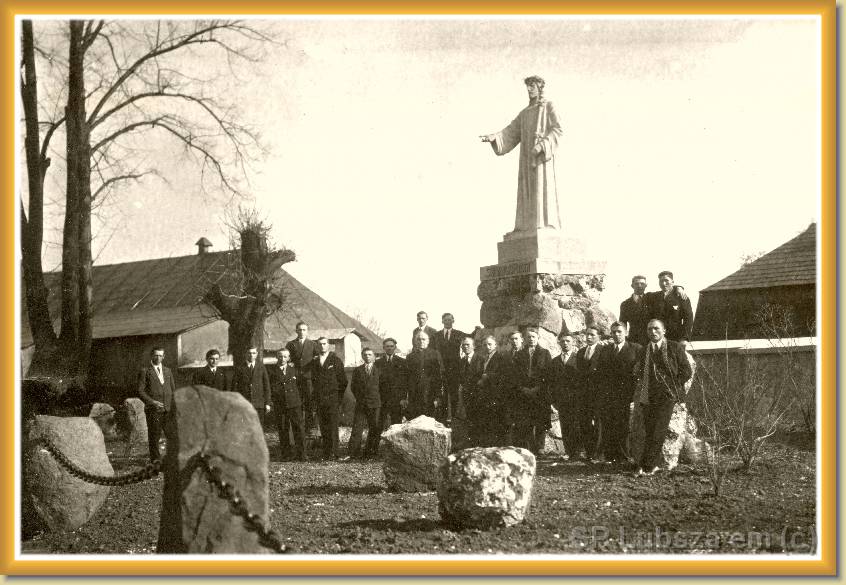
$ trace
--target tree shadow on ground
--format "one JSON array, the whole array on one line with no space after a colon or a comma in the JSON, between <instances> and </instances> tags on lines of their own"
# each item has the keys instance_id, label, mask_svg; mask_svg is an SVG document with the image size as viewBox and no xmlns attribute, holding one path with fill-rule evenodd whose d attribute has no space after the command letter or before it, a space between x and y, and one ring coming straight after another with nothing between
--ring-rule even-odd
<instances>
[{"instance_id":1,"label":"tree shadow on ground","mask_svg":"<svg viewBox=\"0 0 846 585\"><path fill-rule=\"evenodd\" d=\"M367 528L378 531L413 532L429 532L437 530L443 530L446 525L439 520L421 518L419 519L402 520L392 519L371 519L339 523L338 527L352 527Z\"/></svg>"},{"instance_id":2,"label":"tree shadow on ground","mask_svg":"<svg viewBox=\"0 0 846 585\"><path fill-rule=\"evenodd\" d=\"M285 492L289 495L369 495L380 494L386 492L386 488L384 486L373 484L358 486L349 486L333 484L325 484L321 485L309 485L290 489Z\"/></svg>"}]
</instances>

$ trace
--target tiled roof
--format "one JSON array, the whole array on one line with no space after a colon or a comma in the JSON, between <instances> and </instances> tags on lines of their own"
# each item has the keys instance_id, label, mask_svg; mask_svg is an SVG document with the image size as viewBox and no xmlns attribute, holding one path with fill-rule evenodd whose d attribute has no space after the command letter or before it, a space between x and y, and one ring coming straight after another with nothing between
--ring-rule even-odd
<instances>
[{"instance_id":1,"label":"tiled roof","mask_svg":"<svg viewBox=\"0 0 846 585\"><path fill-rule=\"evenodd\" d=\"M749 288L765 288L779 286L814 284L816 280L816 223L812 223L804 232L782 245L707 288L702 291L727 290Z\"/></svg>"},{"instance_id":2,"label":"tiled roof","mask_svg":"<svg viewBox=\"0 0 846 585\"><path fill-rule=\"evenodd\" d=\"M94 339L182 332L218 319L215 310L199 301L210 285L228 277L227 267L237 250L96 266L93 269L94 298L92 302ZM278 268L279 282L287 295L285 308L270 317L265 324L266 338L274 342L295 338L295 324L302 320L309 324L311 338L317 330L334 334L354 331L370 343L381 344L381 338L357 320L348 315L305 286L283 269ZM49 292L48 301L51 314L57 320L60 313L60 273L47 273L44 280ZM24 348L32 343L25 307L22 307L21 342Z\"/></svg>"}]
</instances>

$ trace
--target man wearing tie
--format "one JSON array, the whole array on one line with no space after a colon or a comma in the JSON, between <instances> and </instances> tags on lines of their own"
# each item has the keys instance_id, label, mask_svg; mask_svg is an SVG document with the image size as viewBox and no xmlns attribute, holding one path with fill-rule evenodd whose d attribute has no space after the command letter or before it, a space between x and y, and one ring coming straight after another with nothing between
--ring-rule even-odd
<instances>
[{"instance_id":1,"label":"man wearing tie","mask_svg":"<svg viewBox=\"0 0 846 585\"><path fill-rule=\"evenodd\" d=\"M300 320L295 327L297 337L287 343L285 347L289 350L292 363L296 369L298 383L303 401L304 423L304 428L306 432L314 428L314 413L317 407L316 400L313 399L313 395L310 363L318 355L319 351L317 344L307 338L309 326Z\"/></svg>"},{"instance_id":2,"label":"man wearing tie","mask_svg":"<svg viewBox=\"0 0 846 585\"><path fill-rule=\"evenodd\" d=\"M265 414L270 410L271 397L270 392L270 381L266 370L258 357L258 348L254 346L247 349L246 362L235 371L235 391L239 393L252 404L258 415L259 421L264 428Z\"/></svg>"},{"instance_id":3,"label":"man wearing tie","mask_svg":"<svg viewBox=\"0 0 846 585\"><path fill-rule=\"evenodd\" d=\"M601 444L603 430L601 426L602 418L600 410L606 405L603 361L605 356L605 348L599 343L601 332L597 326L588 326L585 331L587 345L578 351L576 359L576 365L580 389L577 402L579 425L582 436L582 443L585 449L585 457L594 462L598 462L602 459Z\"/></svg>"},{"instance_id":4,"label":"man wearing tie","mask_svg":"<svg viewBox=\"0 0 846 585\"><path fill-rule=\"evenodd\" d=\"M443 400L442 384L443 376L443 367L440 355L437 351L429 348L429 335L424 331L418 331L414 338L414 348L408 356L406 361L409 373L408 384L408 418L412 419L424 415L435 418L440 411L439 406Z\"/></svg>"},{"instance_id":5,"label":"man wearing tie","mask_svg":"<svg viewBox=\"0 0 846 585\"><path fill-rule=\"evenodd\" d=\"M571 334L563 334L558 338L561 353L552 360L548 373L547 380L548 396L558 412L562 438L567 455L573 459L577 458L580 452L584 450L579 424L578 410L579 390L578 382L579 378L576 367L576 360L577 352L574 339Z\"/></svg>"},{"instance_id":6,"label":"man wearing tie","mask_svg":"<svg viewBox=\"0 0 846 585\"><path fill-rule=\"evenodd\" d=\"M536 455L543 449L547 430L550 426L550 413L545 381L546 371L552 359L549 351L538 345L539 334L536 328L528 328L526 332L526 346L514 355L514 372L516 376L516 417L514 433L517 446L528 448Z\"/></svg>"},{"instance_id":7,"label":"man wearing tie","mask_svg":"<svg viewBox=\"0 0 846 585\"><path fill-rule=\"evenodd\" d=\"M317 405L317 412L322 444L323 457L327 460L338 459L338 429L341 404L348 382L344 369L343 361L333 352L329 348L329 340L325 337L320 337L317 341L319 352L318 356L313 358L309 366L311 373L314 398Z\"/></svg>"},{"instance_id":8,"label":"man wearing tie","mask_svg":"<svg viewBox=\"0 0 846 585\"><path fill-rule=\"evenodd\" d=\"M402 422L403 410L407 406L408 380L408 370L406 360L399 356L395 355L397 344L396 339L388 338L383 341L383 349L385 354L376 360L376 366L380 371L380 394L381 398L380 419L380 426L382 430L388 429L389 424L398 424Z\"/></svg>"},{"instance_id":9,"label":"man wearing tie","mask_svg":"<svg viewBox=\"0 0 846 585\"><path fill-rule=\"evenodd\" d=\"M140 371L138 383L138 394L145 405L145 416L147 424L149 453L151 462L157 462L161 460L158 443L162 433L162 425L164 414L170 411L175 387L171 370L163 365L164 349L160 347L156 347L151 350L151 363Z\"/></svg>"},{"instance_id":10,"label":"man wearing tie","mask_svg":"<svg viewBox=\"0 0 846 585\"><path fill-rule=\"evenodd\" d=\"M509 410L511 403L511 358L498 350L496 338L491 334L482 339L486 351L482 366L482 374L478 383L478 390L474 395L473 401L480 405L477 416L469 411L471 430L477 438L479 446L504 446L508 445L509 421Z\"/></svg>"},{"instance_id":11,"label":"man wearing tie","mask_svg":"<svg viewBox=\"0 0 846 585\"><path fill-rule=\"evenodd\" d=\"M457 378L458 386L457 391L456 408L453 412L453 418L467 422L468 432L467 438L471 446L482 446L482 423L486 420L485 411L489 408L481 397L480 386L485 360L475 352L475 344L472 337L465 337L461 343L461 352L457 366ZM455 443L460 444L460 440Z\"/></svg>"},{"instance_id":12,"label":"man wearing tie","mask_svg":"<svg viewBox=\"0 0 846 585\"><path fill-rule=\"evenodd\" d=\"M680 343L667 339L664 323L656 318L647 324L647 334L650 341L636 367L639 378L636 384L636 399L643 409L644 416L645 439L643 452L640 458L635 476L653 475L658 471L661 452L675 404L685 402L684 384L692 377L693 373L684 348Z\"/></svg>"},{"instance_id":13,"label":"man wearing tie","mask_svg":"<svg viewBox=\"0 0 846 585\"><path fill-rule=\"evenodd\" d=\"M380 369L375 366L375 353L369 347L365 347L361 353L364 363L354 369L351 384L351 389L356 401L352 428L349 443L350 457L367 459L377 457L381 432L380 423L380 410L382 401L380 393ZM363 454L361 450L361 436L366 425L368 432L367 439Z\"/></svg>"},{"instance_id":14,"label":"man wearing tie","mask_svg":"<svg viewBox=\"0 0 846 585\"><path fill-rule=\"evenodd\" d=\"M420 332L425 332L429 339L430 349L436 350L435 342L437 331L433 328L427 325L428 319L428 314L424 311L419 311L416 316L418 326L412 330L412 347L414 347L416 335Z\"/></svg>"},{"instance_id":15,"label":"man wearing tie","mask_svg":"<svg viewBox=\"0 0 846 585\"><path fill-rule=\"evenodd\" d=\"M635 366L642 354L642 346L626 340L626 329L624 323L616 322L611 325L611 333L613 344L606 348L608 357L605 363L608 394L608 407L603 412L603 450L606 456L612 463L623 464L629 461L628 442L630 411L636 381Z\"/></svg>"},{"instance_id":16,"label":"man wearing tie","mask_svg":"<svg viewBox=\"0 0 846 585\"><path fill-rule=\"evenodd\" d=\"M436 333L432 342L434 347L440 354L444 368L444 380L445 396L447 403L443 405L448 421L455 417L458 404L458 394L459 378L458 365L462 342L467 334L453 328L454 318L451 313L443 313L442 320L444 329Z\"/></svg>"},{"instance_id":17,"label":"man wearing tie","mask_svg":"<svg viewBox=\"0 0 846 585\"><path fill-rule=\"evenodd\" d=\"M207 365L195 372L192 381L192 385L203 385L217 389L221 391L226 391L229 389L227 380L225 374L219 366L220 354L217 349L209 349L206 354Z\"/></svg>"},{"instance_id":18,"label":"man wearing tie","mask_svg":"<svg viewBox=\"0 0 846 585\"><path fill-rule=\"evenodd\" d=\"M273 407L273 411L279 438L280 453L283 460L288 460L295 458L300 461L306 461L305 448L305 440L303 426L302 399L297 381L297 372L290 360L290 351L283 348L277 352L277 364L269 369L269 377Z\"/></svg>"}]
</instances>

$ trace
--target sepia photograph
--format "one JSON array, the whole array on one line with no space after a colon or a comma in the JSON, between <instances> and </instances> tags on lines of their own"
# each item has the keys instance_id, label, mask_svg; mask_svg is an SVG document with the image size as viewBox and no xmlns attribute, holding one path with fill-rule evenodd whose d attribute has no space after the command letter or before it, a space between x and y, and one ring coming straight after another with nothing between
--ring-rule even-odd
<instances>
[{"instance_id":1,"label":"sepia photograph","mask_svg":"<svg viewBox=\"0 0 846 585\"><path fill-rule=\"evenodd\" d=\"M108 573L195 574L472 574L821 573L834 571L834 138L833 1L767 12L740 5L732 13L680 12L603 13L521 14L243 14L138 14L16 12L8 48L16 65L3 87L14 103L13 146L15 335L13 478L14 541L4 553L6 573L98 574L112 560Z\"/></svg>"}]
</instances>

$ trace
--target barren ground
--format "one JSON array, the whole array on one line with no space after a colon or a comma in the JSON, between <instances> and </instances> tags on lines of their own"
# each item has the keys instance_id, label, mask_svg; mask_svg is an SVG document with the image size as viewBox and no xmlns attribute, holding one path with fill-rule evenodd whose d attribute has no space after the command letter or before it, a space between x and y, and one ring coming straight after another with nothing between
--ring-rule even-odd
<instances>
[{"instance_id":1,"label":"barren ground","mask_svg":"<svg viewBox=\"0 0 846 585\"><path fill-rule=\"evenodd\" d=\"M686 465L651 477L634 479L631 473L556 459L540 459L530 513L522 525L489 531L456 530L440 523L436 493L391 493L386 490L380 462L278 462L275 433L266 434L271 454L270 473L271 523L295 553L320 554L471 553L692 553L810 553L814 545L815 517L815 459L812 445L781 442L770 444L750 472L730 472L724 483L721 496L714 497L705 469ZM105 504L90 522L73 533L58 534L40 533L23 542L23 553L155 553L163 481L161 476L139 484L113 488ZM115 472L122 473L147 461L114 457Z\"/></svg>"}]
</instances>

